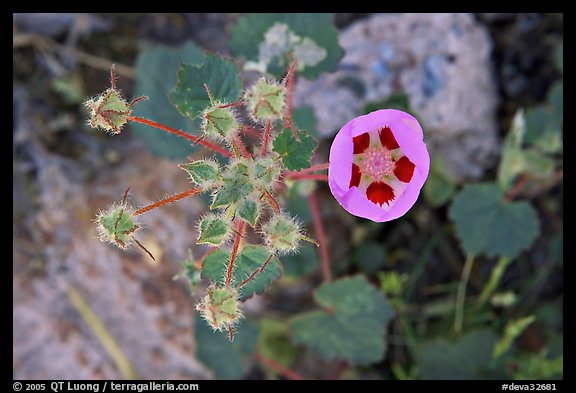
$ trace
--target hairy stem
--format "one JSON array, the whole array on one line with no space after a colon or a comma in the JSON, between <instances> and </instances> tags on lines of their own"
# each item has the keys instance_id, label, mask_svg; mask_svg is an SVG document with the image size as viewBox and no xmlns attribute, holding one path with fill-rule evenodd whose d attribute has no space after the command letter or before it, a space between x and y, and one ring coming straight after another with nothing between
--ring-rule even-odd
<instances>
[{"instance_id":1,"label":"hairy stem","mask_svg":"<svg viewBox=\"0 0 576 393\"><path fill-rule=\"evenodd\" d=\"M262 158L266 157L267 153L267 149L268 147L270 134L271 124L270 120L267 120L265 124L264 133L261 150L261 156Z\"/></svg>"},{"instance_id":2,"label":"hairy stem","mask_svg":"<svg viewBox=\"0 0 576 393\"><path fill-rule=\"evenodd\" d=\"M329 163L323 163L321 164L317 164L313 165L308 168L301 169L299 172L292 172L295 173L303 173L319 171L325 170L329 168Z\"/></svg>"},{"instance_id":3,"label":"hairy stem","mask_svg":"<svg viewBox=\"0 0 576 393\"><path fill-rule=\"evenodd\" d=\"M242 287L252 280L256 275L260 273L264 270L271 259L273 258L274 254L271 254L267 259L264 264L254 271L250 276L237 286L237 290L238 289Z\"/></svg>"},{"instance_id":4,"label":"hairy stem","mask_svg":"<svg viewBox=\"0 0 576 393\"><path fill-rule=\"evenodd\" d=\"M255 356L258 361L262 364L271 369L278 374L284 377L289 380L305 380L305 378L299 374L292 370L284 366L276 361L265 356L258 352Z\"/></svg>"},{"instance_id":5,"label":"hairy stem","mask_svg":"<svg viewBox=\"0 0 576 393\"><path fill-rule=\"evenodd\" d=\"M225 286L228 287L230 286L233 272L234 264L239 247L241 239L243 235L245 228L245 222L241 221L238 225L231 254L226 276L225 282Z\"/></svg>"},{"instance_id":6,"label":"hairy stem","mask_svg":"<svg viewBox=\"0 0 576 393\"><path fill-rule=\"evenodd\" d=\"M286 77L287 89L286 104L286 108L284 120L284 127L291 129L296 139L296 140L300 140L296 132L293 127L292 120L293 103L294 83L295 72L297 61L295 57L289 68Z\"/></svg>"},{"instance_id":7,"label":"hairy stem","mask_svg":"<svg viewBox=\"0 0 576 393\"><path fill-rule=\"evenodd\" d=\"M308 196L309 203L311 210L314 225L317 239L319 244L321 260L321 264L323 277L325 281L332 281L332 276L331 269L327 243L317 200L315 193L311 192Z\"/></svg>"},{"instance_id":8,"label":"hairy stem","mask_svg":"<svg viewBox=\"0 0 576 393\"><path fill-rule=\"evenodd\" d=\"M162 206L182 199L187 197L192 196L204 191L201 187L187 191L183 192L179 194L161 200L144 207L135 211L133 214L135 216L139 215L154 209Z\"/></svg>"},{"instance_id":9,"label":"hairy stem","mask_svg":"<svg viewBox=\"0 0 576 393\"><path fill-rule=\"evenodd\" d=\"M144 118L133 116L128 116L128 120L141 123L179 136L186 139L193 141L195 144L198 143L211 150L221 154L227 157L232 157L231 153L225 149L219 146L213 144L205 140L183 132L179 130L170 127Z\"/></svg>"},{"instance_id":10,"label":"hairy stem","mask_svg":"<svg viewBox=\"0 0 576 393\"><path fill-rule=\"evenodd\" d=\"M286 178L297 180L311 180L328 181L328 176L326 175L320 174L304 173L294 172L290 172L286 174Z\"/></svg>"}]
</instances>

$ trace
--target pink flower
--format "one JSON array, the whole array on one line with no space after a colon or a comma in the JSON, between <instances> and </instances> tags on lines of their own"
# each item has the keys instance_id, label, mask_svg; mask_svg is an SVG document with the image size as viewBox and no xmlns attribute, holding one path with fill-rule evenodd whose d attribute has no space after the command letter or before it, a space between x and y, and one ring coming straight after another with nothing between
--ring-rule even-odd
<instances>
[{"instance_id":1,"label":"pink flower","mask_svg":"<svg viewBox=\"0 0 576 393\"><path fill-rule=\"evenodd\" d=\"M385 109L352 119L337 133L330 150L328 178L331 192L342 207L351 214L378 222L390 221L403 215L414 205L429 173L430 157L423 139L423 131L417 120L409 114L399 110Z\"/></svg>"}]
</instances>

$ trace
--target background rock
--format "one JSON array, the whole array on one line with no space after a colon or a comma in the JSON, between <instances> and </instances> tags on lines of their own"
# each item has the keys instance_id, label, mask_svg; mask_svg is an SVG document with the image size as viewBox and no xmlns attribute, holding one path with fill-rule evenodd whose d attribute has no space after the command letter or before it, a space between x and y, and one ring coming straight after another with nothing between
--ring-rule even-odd
<instances>
[{"instance_id":1,"label":"background rock","mask_svg":"<svg viewBox=\"0 0 576 393\"><path fill-rule=\"evenodd\" d=\"M450 171L459 179L478 178L495 163L497 147L496 110L498 103L497 89L491 66L491 40L486 30L469 14L380 14L356 22L341 32L340 43L346 52L336 73L322 75L316 82L300 78L296 85L295 106L308 105L314 107L319 121L319 133L330 136L352 118L361 114L366 103L385 98L396 92L405 92L409 97L411 107L423 122L425 138L433 156L440 156Z\"/></svg>"}]
</instances>

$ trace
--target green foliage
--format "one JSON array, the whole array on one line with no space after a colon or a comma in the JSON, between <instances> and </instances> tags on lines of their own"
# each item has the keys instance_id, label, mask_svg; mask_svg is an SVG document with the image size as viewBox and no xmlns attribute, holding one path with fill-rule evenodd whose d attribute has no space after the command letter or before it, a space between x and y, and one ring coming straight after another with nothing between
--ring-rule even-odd
<instances>
[{"instance_id":1,"label":"green foliage","mask_svg":"<svg viewBox=\"0 0 576 393\"><path fill-rule=\"evenodd\" d=\"M440 157L432 157L430 170L428 178L423 188L424 196L429 204L434 207L440 207L447 203L453 196L456 190L456 185L455 181L447 171Z\"/></svg>"},{"instance_id":2,"label":"green foliage","mask_svg":"<svg viewBox=\"0 0 576 393\"><path fill-rule=\"evenodd\" d=\"M295 171L310 167L310 161L313 153L317 146L316 140L305 131L298 131L297 133L299 141L294 136L292 130L288 129L284 129L276 138L273 143L273 150L282 156L282 161L287 169Z\"/></svg>"},{"instance_id":3,"label":"green foliage","mask_svg":"<svg viewBox=\"0 0 576 393\"><path fill-rule=\"evenodd\" d=\"M366 274L371 274L381 269L385 263L387 255L384 245L372 242L368 243L365 243L356 248L353 257L354 263Z\"/></svg>"},{"instance_id":4,"label":"green foliage","mask_svg":"<svg viewBox=\"0 0 576 393\"><path fill-rule=\"evenodd\" d=\"M181 63L194 64L201 64L204 60L203 50L190 41L179 47L173 48L159 45L145 49L139 53L136 63L136 75L135 96L147 96L148 100L139 102L133 109L134 115L157 121L170 127L188 132L197 129L196 125L179 114L167 97L167 93L173 88L177 81L176 75ZM153 154L169 159L176 160L185 158L196 149L177 136L160 132L141 123L135 123L130 125L135 135L143 140L147 147Z\"/></svg>"},{"instance_id":5,"label":"green foliage","mask_svg":"<svg viewBox=\"0 0 576 393\"><path fill-rule=\"evenodd\" d=\"M97 229L100 240L114 244L120 248L123 249L127 248L132 242L135 234L140 228L137 218L133 215L133 211L131 209L127 209L123 204L113 204L108 210L99 212L95 220L97 225Z\"/></svg>"},{"instance_id":6,"label":"green foliage","mask_svg":"<svg viewBox=\"0 0 576 393\"><path fill-rule=\"evenodd\" d=\"M539 220L533 207L526 202L506 202L499 188L494 184L485 183L465 186L456 196L450 207L449 216L454 222L457 235L465 252L470 255L478 255L483 253L489 256L506 256L512 258L516 257L521 251L529 248L539 232Z\"/></svg>"},{"instance_id":7,"label":"green foliage","mask_svg":"<svg viewBox=\"0 0 576 393\"><path fill-rule=\"evenodd\" d=\"M206 244L214 246L220 246L225 240L228 234L229 224L222 218L212 214L209 214L202 218L199 223L198 228L199 235L196 244Z\"/></svg>"},{"instance_id":8,"label":"green foliage","mask_svg":"<svg viewBox=\"0 0 576 393\"><path fill-rule=\"evenodd\" d=\"M279 77L284 75L293 55L298 61L298 69L304 77L311 79L316 78L320 73L335 71L338 61L343 55L342 49L338 46L337 31L333 24L333 14L323 13L316 13L312 14L302 13L293 14L289 13L254 13L241 16L231 30L232 35L229 45L230 52L235 56L247 58L249 68L257 69L263 72L269 72Z\"/></svg>"},{"instance_id":9,"label":"green foliage","mask_svg":"<svg viewBox=\"0 0 576 393\"><path fill-rule=\"evenodd\" d=\"M436 339L421 346L418 352L418 363L422 379L431 379L435 380L448 379L457 379L461 380L474 379L481 379L487 377L486 370L491 358L493 345L496 341L495 335L489 330L476 330L465 335L455 342L451 342L444 339Z\"/></svg>"},{"instance_id":10,"label":"green foliage","mask_svg":"<svg viewBox=\"0 0 576 393\"><path fill-rule=\"evenodd\" d=\"M546 352L543 351L537 354L525 356L520 358L517 365L517 370L514 374L514 380L532 380L555 379L563 379L563 354L551 359L546 356Z\"/></svg>"},{"instance_id":11,"label":"green foliage","mask_svg":"<svg viewBox=\"0 0 576 393\"><path fill-rule=\"evenodd\" d=\"M384 295L369 284L363 276L355 276L341 279L331 283L325 283L314 292L315 300L324 309L317 311L302 314L293 319L291 325L292 334L295 342L306 346L326 359L335 359L344 360L353 365L364 365L380 361L386 354L386 327L394 313Z\"/></svg>"},{"instance_id":12,"label":"green foliage","mask_svg":"<svg viewBox=\"0 0 576 393\"><path fill-rule=\"evenodd\" d=\"M260 214L259 209L259 204L252 200L248 199L244 199L239 202L238 206L237 211L238 216L243 219L247 222L254 228L255 228Z\"/></svg>"},{"instance_id":13,"label":"green foliage","mask_svg":"<svg viewBox=\"0 0 576 393\"><path fill-rule=\"evenodd\" d=\"M230 60L224 59L214 54L205 54L201 62L182 64L178 71L178 80L176 85L170 94L170 98L180 113L194 121L194 124L199 125L199 115L206 108L213 104L205 88L207 86L214 98L224 103L230 103L235 101L240 97L241 91L241 82L239 72L236 66Z\"/></svg>"},{"instance_id":14,"label":"green foliage","mask_svg":"<svg viewBox=\"0 0 576 393\"><path fill-rule=\"evenodd\" d=\"M213 160L208 160L204 159L178 165L180 168L186 171L189 175L192 183L204 189L209 189L216 183L220 176L220 169L218 163Z\"/></svg>"},{"instance_id":15,"label":"green foliage","mask_svg":"<svg viewBox=\"0 0 576 393\"><path fill-rule=\"evenodd\" d=\"M240 285L243 281L249 277L267 261L271 255L265 247L256 245L247 245L237 254L234 264L234 269L231 280L234 286ZM239 299L242 301L253 296L255 294L261 294L275 280L281 277L282 273L282 267L276 258L272 258L264 269L253 277L250 281L239 289ZM206 257L203 263L203 269L202 276L219 283L224 284L227 269L230 258L230 252L219 249Z\"/></svg>"},{"instance_id":16,"label":"green foliage","mask_svg":"<svg viewBox=\"0 0 576 393\"><path fill-rule=\"evenodd\" d=\"M309 244L306 244L301 246L297 254L289 255L285 255L281 257L282 264L284 269L284 273L286 277L295 277L307 275L318 270L320 264L318 256L317 247Z\"/></svg>"},{"instance_id":17,"label":"green foliage","mask_svg":"<svg viewBox=\"0 0 576 393\"><path fill-rule=\"evenodd\" d=\"M200 361L213 371L216 378L221 379L239 379L248 371L251 359L256 351L258 341L259 331L258 327L254 322L249 319L242 319L235 329L235 340L230 343L226 332L215 334L213 330L208 326L202 318L196 317L194 320L194 336L196 344L196 355Z\"/></svg>"},{"instance_id":18,"label":"green foliage","mask_svg":"<svg viewBox=\"0 0 576 393\"><path fill-rule=\"evenodd\" d=\"M258 352L267 357L276 361L286 367L291 367L297 358L301 351L291 341L288 326L283 320L265 316L259 320L260 333L258 345Z\"/></svg>"},{"instance_id":19,"label":"green foliage","mask_svg":"<svg viewBox=\"0 0 576 393\"><path fill-rule=\"evenodd\" d=\"M506 353L510 348L516 338L520 336L528 326L534 322L535 318L533 315L509 321L506 325L503 336L500 339L494 346L493 353L493 358L496 359L500 357Z\"/></svg>"}]
</instances>

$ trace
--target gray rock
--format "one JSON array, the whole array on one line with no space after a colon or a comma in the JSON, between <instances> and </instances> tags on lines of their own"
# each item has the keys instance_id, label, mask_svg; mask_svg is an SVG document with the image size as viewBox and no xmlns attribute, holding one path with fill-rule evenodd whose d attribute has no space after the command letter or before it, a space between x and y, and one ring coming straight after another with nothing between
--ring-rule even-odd
<instances>
[{"instance_id":1,"label":"gray rock","mask_svg":"<svg viewBox=\"0 0 576 393\"><path fill-rule=\"evenodd\" d=\"M498 97L490 59L492 44L487 31L469 14L379 14L353 24L340 34L340 45L346 50L337 72L323 75L313 82L300 78L295 86L295 106L309 105L314 107L318 120L319 132L326 137L335 133L350 119L359 115L368 102L384 99L394 93L403 92L409 96L411 107L422 121L426 140L432 156L440 156L451 173L459 180L479 178L495 162L498 146L495 113Z\"/></svg>"}]
</instances>

